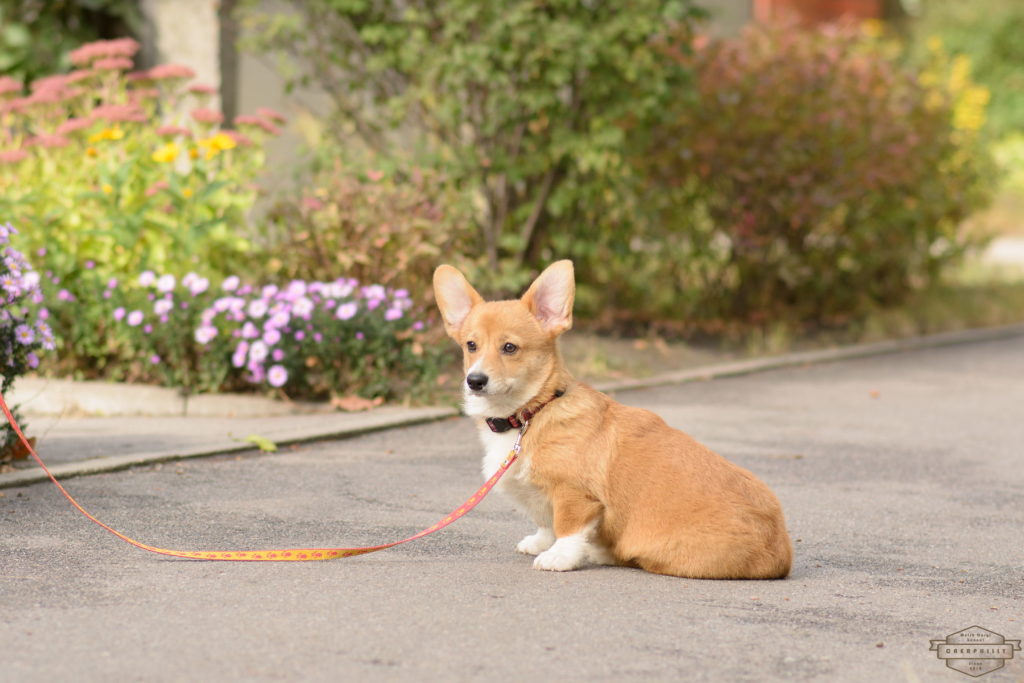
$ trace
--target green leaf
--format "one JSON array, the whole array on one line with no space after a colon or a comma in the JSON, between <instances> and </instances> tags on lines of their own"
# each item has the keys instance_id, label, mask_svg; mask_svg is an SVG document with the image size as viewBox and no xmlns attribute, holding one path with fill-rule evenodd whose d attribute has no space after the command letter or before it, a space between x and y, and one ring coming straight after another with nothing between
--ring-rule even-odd
<instances>
[{"instance_id":1,"label":"green leaf","mask_svg":"<svg viewBox=\"0 0 1024 683\"><path fill-rule=\"evenodd\" d=\"M261 452L268 453L276 452L278 448L277 444L273 441L265 437L253 434L246 437L245 442L254 444Z\"/></svg>"}]
</instances>

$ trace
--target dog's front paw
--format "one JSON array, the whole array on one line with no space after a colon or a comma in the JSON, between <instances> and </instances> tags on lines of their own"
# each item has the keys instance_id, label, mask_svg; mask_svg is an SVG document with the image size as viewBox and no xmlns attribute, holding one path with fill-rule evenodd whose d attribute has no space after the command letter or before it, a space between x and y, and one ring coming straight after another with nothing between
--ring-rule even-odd
<instances>
[{"instance_id":1,"label":"dog's front paw","mask_svg":"<svg viewBox=\"0 0 1024 683\"><path fill-rule=\"evenodd\" d=\"M558 540L547 550L539 554L535 559L533 565L536 569L552 571L568 571L576 569L582 566L586 560L585 544L575 537L567 537Z\"/></svg>"},{"instance_id":2,"label":"dog's front paw","mask_svg":"<svg viewBox=\"0 0 1024 683\"><path fill-rule=\"evenodd\" d=\"M521 553L531 555L537 555L549 549L555 541L555 537L553 531L547 528L539 527L536 533L524 537L517 545L516 550Z\"/></svg>"}]
</instances>

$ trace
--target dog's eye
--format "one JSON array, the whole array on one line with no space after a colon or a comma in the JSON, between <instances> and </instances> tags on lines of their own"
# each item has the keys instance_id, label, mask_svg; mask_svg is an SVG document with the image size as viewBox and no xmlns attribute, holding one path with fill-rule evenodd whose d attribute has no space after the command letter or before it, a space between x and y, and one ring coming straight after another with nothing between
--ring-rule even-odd
<instances>
[{"instance_id":1,"label":"dog's eye","mask_svg":"<svg viewBox=\"0 0 1024 683\"><path fill-rule=\"evenodd\" d=\"M502 348L502 352L506 354L512 354L516 352L519 348L514 344L509 342L504 344Z\"/></svg>"},{"instance_id":2,"label":"dog's eye","mask_svg":"<svg viewBox=\"0 0 1024 683\"><path fill-rule=\"evenodd\" d=\"M468 341L466 344L466 347L469 352L474 352L477 350L477 346L476 342L472 341Z\"/></svg>"}]
</instances>

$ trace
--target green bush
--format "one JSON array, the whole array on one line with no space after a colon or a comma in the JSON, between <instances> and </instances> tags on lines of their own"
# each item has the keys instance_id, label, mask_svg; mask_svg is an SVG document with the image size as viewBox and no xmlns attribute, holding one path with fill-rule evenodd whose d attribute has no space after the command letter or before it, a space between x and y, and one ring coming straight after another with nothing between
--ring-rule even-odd
<instances>
[{"instance_id":1,"label":"green bush","mask_svg":"<svg viewBox=\"0 0 1024 683\"><path fill-rule=\"evenodd\" d=\"M55 340L48 321L49 311L44 307L39 276L21 251L13 246L13 237L19 233L10 223L1 223L0 228L0 326L0 394L8 395L18 377L36 369L40 364L40 352L55 350ZM0 415L0 465L12 456L17 449L17 435L4 417ZM17 406L9 406L15 419L24 427L24 423L17 411Z\"/></svg>"},{"instance_id":2,"label":"green bush","mask_svg":"<svg viewBox=\"0 0 1024 683\"><path fill-rule=\"evenodd\" d=\"M738 38L713 43L698 51L692 62L698 77L699 102L657 132L656 145L643 161L655 184L652 190L676 194L676 216L669 215L664 240L683 240L686 251L663 258L672 264L658 283L694 303L693 313L704 318L734 317L754 323L781 317L809 321L839 321L874 304L898 302L916 288L933 282L972 245L959 228L962 220L987 202L991 191L990 162L977 139L986 99L970 83L963 66L934 60L920 71L901 67L853 24L804 31L788 25L750 27ZM673 262L681 257L699 262L681 267ZM682 277L672 280L672 268L682 268ZM697 298L684 296L688 289L700 292Z\"/></svg>"},{"instance_id":3,"label":"green bush","mask_svg":"<svg viewBox=\"0 0 1024 683\"><path fill-rule=\"evenodd\" d=\"M221 130L222 113L208 109L209 87L187 83L194 74L186 66L160 65L145 72L125 73L139 44L130 39L89 43L71 53L77 70L33 81L29 95L12 79L0 77L0 213L22 226L27 246L33 253L45 248L37 267L53 272L73 294L84 263L93 261L100 276L129 279L145 268L180 273L200 267L224 274L245 261L251 246L244 235L246 215L257 195L251 183L263 164L262 142L274 128L271 122L247 116L238 131Z\"/></svg>"},{"instance_id":4,"label":"green bush","mask_svg":"<svg viewBox=\"0 0 1024 683\"><path fill-rule=\"evenodd\" d=\"M343 273L362 282L373 282L387 287L408 289L421 306L432 307L430 281L437 264L463 251L472 241L468 213L440 174L427 168L414 168L402 171L386 171L374 168L361 172L345 167L335 159L330 167L316 174L307 185L308 189L282 197L272 206L265 220L265 236L274 255L268 262L268 270L280 277L327 281Z\"/></svg>"},{"instance_id":5,"label":"green bush","mask_svg":"<svg viewBox=\"0 0 1024 683\"><path fill-rule=\"evenodd\" d=\"M690 81L690 67L664 56L665 37L672 31L686 32L697 12L689 0L642 0L626 3L448 0L423 4L392 0L295 0L283 13L267 13L263 2L244 2L243 23L255 50L290 58L294 85L316 84L331 97L333 118L323 130L340 150L363 144L401 166L433 167L465 197L476 234L464 257L481 265L473 279L490 289L515 291L525 284L529 269L560 255L556 237L585 220L593 233L616 232L617 242L628 242L629 221L619 220L618 207L629 203L636 179L625 160L643 144L652 125L663 121Z\"/></svg>"},{"instance_id":6,"label":"green bush","mask_svg":"<svg viewBox=\"0 0 1024 683\"><path fill-rule=\"evenodd\" d=\"M117 380L160 384L180 389L184 395L225 390L260 390L293 399L318 399L358 395L368 398L398 399L429 394L439 373L443 346L425 343L425 324L416 318L409 292L341 277L327 282L294 279L284 285L252 286L235 274L215 283L193 271L181 277L144 271L130 281L86 279L95 288L78 299L52 282L44 282L54 320L64 320L78 316L88 319L77 331L80 348L104 362L93 374Z\"/></svg>"}]
</instances>

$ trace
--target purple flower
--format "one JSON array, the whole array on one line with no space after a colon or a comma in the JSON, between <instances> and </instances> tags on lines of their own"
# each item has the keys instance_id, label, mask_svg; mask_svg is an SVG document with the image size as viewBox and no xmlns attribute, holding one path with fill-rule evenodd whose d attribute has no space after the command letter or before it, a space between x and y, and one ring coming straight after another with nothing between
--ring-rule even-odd
<instances>
[{"instance_id":1,"label":"purple flower","mask_svg":"<svg viewBox=\"0 0 1024 683\"><path fill-rule=\"evenodd\" d=\"M277 348L279 349L274 349L271 355L272 360L276 362L280 362L284 358L285 354L284 350Z\"/></svg>"},{"instance_id":2,"label":"purple flower","mask_svg":"<svg viewBox=\"0 0 1024 683\"><path fill-rule=\"evenodd\" d=\"M29 352L26 356L27 364L30 369L34 369L38 368L40 362L38 356L34 353Z\"/></svg>"},{"instance_id":3,"label":"purple flower","mask_svg":"<svg viewBox=\"0 0 1024 683\"><path fill-rule=\"evenodd\" d=\"M160 355L154 354L150 356L150 363L154 365L159 364L161 361Z\"/></svg>"},{"instance_id":4,"label":"purple flower","mask_svg":"<svg viewBox=\"0 0 1024 683\"><path fill-rule=\"evenodd\" d=\"M262 339L266 344L272 346L278 343L281 338L281 334L279 330L275 328L268 329L263 335Z\"/></svg>"},{"instance_id":5,"label":"purple flower","mask_svg":"<svg viewBox=\"0 0 1024 683\"><path fill-rule=\"evenodd\" d=\"M294 339L297 341L302 341L305 337L306 336L304 331L300 330L294 334Z\"/></svg>"},{"instance_id":6,"label":"purple flower","mask_svg":"<svg viewBox=\"0 0 1024 683\"><path fill-rule=\"evenodd\" d=\"M173 301L165 298L157 301L154 305L154 313L159 316L165 316L173 307Z\"/></svg>"},{"instance_id":7,"label":"purple flower","mask_svg":"<svg viewBox=\"0 0 1024 683\"><path fill-rule=\"evenodd\" d=\"M277 294L279 290L276 285L267 285L262 288L261 292L264 299L271 299Z\"/></svg>"},{"instance_id":8,"label":"purple flower","mask_svg":"<svg viewBox=\"0 0 1024 683\"><path fill-rule=\"evenodd\" d=\"M245 341L241 341L237 346L232 357L232 365L237 368L240 368L244 366L249 349L249 343Z\"/></svg>"},{"instance_id":9,"label":"purple flower","mask_svg":"<svg viewBox=\"0 0 1024 683\"><path fill-rule=\"evenodd\" d=\"M423 330L425 326L423 322L421 321L417 321L413 323L412 328L415 331L419 331Z\"/></svg>"},{"instance_id":10,"label":"purple flower","mask_svg":"<svg viewBox=\"0 0 1024 683\"><path fill-rule=\"evenodd\" d=\"M267 302L262 299L257 299L250 302L247 311L249 316L257 319L265 315L267 308Z\"/></svg>"},{"instance_id":11,"label":"purple flower","mask_svg":"<svg viewBox=\"0 0 1024 683\"><path fill-rule=\"evenodd\" d=\"M15 337L20 344L24 345L28 345L33 343L35 339L35 333L33 329L27 325L22 324L15 327Z\"/></svg>"},{"instance_id":12,"label":"purple flower","mask_svg":"<svg viewBox=\"0 0 1024 683\"><path fill-rule=\"evenodd\" d=\"M251 339L261 336L257 327L250 321L246 321L241 330L241 334L244 339Z\"/></svg>"},{"instance_id":13,"label":"purple flower","mask_svg":"<svg viewBox=\"0 0 1024 683\"><path fill-rule=\"evenodd\" d=\"M204 345L210 342L213 338L217 336L218 332L217 328L212 326L200 326L195 332L195 339L199 344Z\"/></svg>"},{"instance_id":14,"label":"purple flower","mask_svg":"<svg viewBox=\"0 0 1024 683\"><path fill-rule=\"evenodd\" d=\"M267 382L274 387L281 387L287 382L288 376L287 370L282 365L272 365L267 372Z\"/></svg>"},{"instance_id":15,"label":"purple flower","mask_svg":"<svg viewBox=\"0 0 1024 683\"><path fill-rule=\"evenodd\" d=\"M139 310L134 310L128 314L126 319L127 325L135 327L142 323L144 318L144 314Z\"/></svg>"},{"instance_id":16,"label":"purple flower","mask_svg":"<svg viewBox=\"0 0 1024 683\"><path fill-rule=\"evenodd\" d=\"M156 283L157 289L162 292L169 292L173 290L176 284L176 281L174 276L170 274L165 274L158 279Z\"/></svg>"},{"instance_id":17,"label":"purple flower","mask_svg":"<svg viewBox=\"0 0 1024 683\"><path fill-rule=\"evenodd\" d=\"M154 327L150 324L146 324L143 328L143 332L148 335L148 334L152 333Z\"/></svg>"},{"instance_id":18,"label":"purple flower","mask_svg":"<svg viewBox=\"0 0 1024 683\"><path fill-rule=\"evenodd\" d=\"M155 274L151 271L147 270L140 274L138 282L141 286L146 287L152 286L156 282L156 278Z\"/></svg>"},{"instance_id":19,"label":"purple flower","mask_svg":"<svg viewBox=\"0 0 1024 683\"><path fill-rule=\"evenodd\" d=\"M107 283L106 285L107 289L111 289L111 290L116 288L118 284L118 280L115 278L111 278Z\"/></svg>"},{"instance_id":20,"label":"purple flower","mask_svg":"<svg viewBox=\"0 0 1024 683\"><path fill-rule=\"evenodd\" d=\"M364 298L369 299L382 299L386 298L386 291L384 287L380 285L371 285L362 288L361 292Z\"/></svg>"},{"instance_id":21,"label":"purple flower","mask_svg":"<svg viewBox=\"0 0 1024 683\"><path fill-rule=\"evenodd\" d=\"M87 260L84 265L85 265L85 268L89 270L94 269L96 265L95 261L91 260Z\"/></svg>"},{"instance_id":22,"label":"purple flower","mask_svg":"<svg viewBox=\"0 0 1024 683\"><path fill-rule=\"evenodd\" d=\"M335 315L340 320L348 320L355 316L358 310L358 305L354 302L348 302L338 306Z\"/></svg>"},{"instance_id":23,"label":"purple flower","mask_svg":"<svg viewBox=\"0 0 1024 683\"><path fill-rule=\"evenodd\" d=\"M308 319L314 309L314 304L312 300L305 296L299 296L294 302L292 308L292 313L297 316Z\"/></svg>"},{"instance_id":24,"label":"purple flower","mask_svg":"<svg viewBox=\"0 0 1024 683\"><path fill-rule=\"evenodd\" d=\"M74 301L75 297L66 289L59 289L57 296L58 300L63 301Z\"/></svg>"},{"instance_id":25,"label":"purple flower","mask_svg":"<svg viewBox=\"0 0 1024 683\"><path fill-rule=\"evenodd\" d=\"M265 342L258 340L253 342L250 348L249 355L250 364L255 363L261 363L266 359L269 354L269 349Z\"/></svg>"},{"instance_id":26,"label":"purple flower","mask_svg":"<svg viewBox=\"0 0 1024 683\"><path fill-rule=\"evenodd\" d=\"M268 321L267 320L266 326L270 328L280 328L286 326L290 320L290 316L287 311L282 310L274 313Z\"/></svg>"},{"instance_id":27,"label":"purple flower","mask_svg":"<svg viewBox=\"0 0 1024 683\"><path fill-rule=\"evenodd\" d=\"M392 321L400 319L403 315L402 310L397 308L389 308L385 313L384 317L386 321Z\"/></svg>"},{"instance_id":28,"label":"purple flower","mask_svg":"<svg viewBox=\"0 0 1024 683\"><path fill-rule=\"evenodd\" d=\"M240 280L238 276L233 275L224 279L221 285L222 290L228 292L234 291L240 285Z\"/></svg>"},{"instance_id":29,"label":"purple flower","mask_svg":"<svg viewBox=\"0 0 1024 683\"><path fill-rule=\"evenodd\" d=\"M125 316L126 312L125 307L117 307L113 312L113 317L115 321L120 321Z\"/></svg>"},{"instance_id":30,"label":"purple flower","mask_svg":"<svg viewBox=\"0 0 1024 683\"><path fill-rule=\"evenodd\" d=\"M208 278L196 277L188 287L190 292L193 296L197 296L207 290L210 284Z\"/></svg>"}]
</instances>

